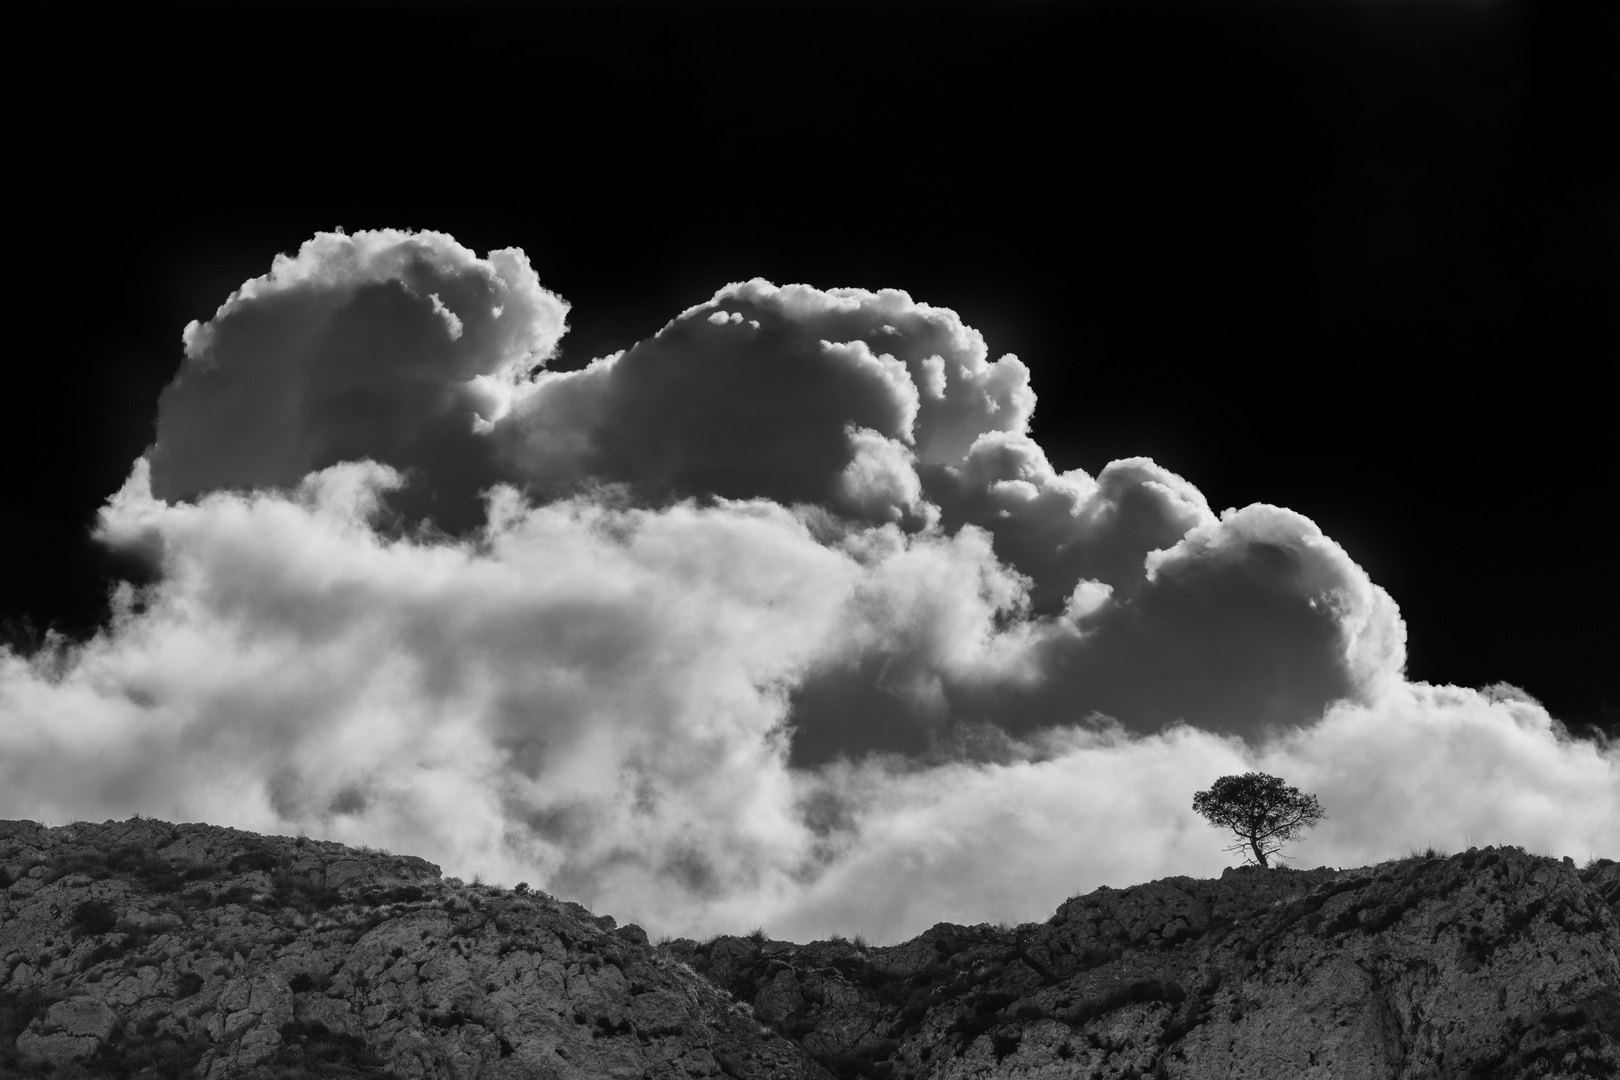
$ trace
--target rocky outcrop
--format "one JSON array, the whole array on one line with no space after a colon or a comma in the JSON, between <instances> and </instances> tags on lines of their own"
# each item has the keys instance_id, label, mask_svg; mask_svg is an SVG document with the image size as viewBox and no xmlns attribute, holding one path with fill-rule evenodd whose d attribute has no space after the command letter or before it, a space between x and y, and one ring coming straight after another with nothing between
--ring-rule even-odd
<instances>
[{"instance_id":1,"label":"rocky outcrop","mask_svg":"<svg viewBox=\"0 0 1620 1080\"><path fill-rule=\"evenodd\" d=\"M642 930L537 893L457 882L419 859L206 826L140 821L47 828L26 821L0 823L0 1075L271 1077L297 1076L534 1077L1212 1078L1612 1077L1620 1074L1620 866L1603 861L1584 868L1508 848L1408 859L1360 870L1233 870L1214 880L1175 878L1072 898L1045 922L1012 927L938 925L909 942L880 948L842 939L798 945L756 935L650 945Z\"/></svg>"},{"instance_id":2,"label":"rocky outcrop","mask_svg":"<svg viewBox=\"0 0 1620 1080\"><path fill-rule=\"evenodd\" d=\"M0 822L0 1073L28 1075L70 1065L86 1076L193 1075L203 1080L296 1075L479 1078L812 1078L826 1075L798 1046L755 1021L747 1010L677 960L649 945L645 933L539 894L442 880L437 867L418 859L296 838L271 838L221 828L140 821L48 828L29 822Z\"/></svg>"},{"instance_id":3,"label":"rocky outcrop","mask_svg":"<svg viewBox=\"0 0 1620 1080\"><path fill-rule=\"evenodd\" d=\"M1620 932L1613 906L1620 898L1620 867L1608 862L1586 868L1508 848L1408 860L1352 871L1229 870L1219 881L1172 878L1122 890L1104 889L1066 902L1046 923L1009 927L938 925L907 944L878 948L846 940L796 945L732 937L670 947L841 1076L936 1078L1136 1077L1219 1078L1615 1077L1620 1072Z\"/></svg>"}]
</instances>

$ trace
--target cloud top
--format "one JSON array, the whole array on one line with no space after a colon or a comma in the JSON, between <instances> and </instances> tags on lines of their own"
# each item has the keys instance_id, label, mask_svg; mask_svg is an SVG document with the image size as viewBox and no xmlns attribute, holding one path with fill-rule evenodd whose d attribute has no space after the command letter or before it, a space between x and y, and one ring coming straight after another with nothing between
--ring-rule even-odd
<instances>
[{"instance_id":1,"label":"cloud top","mask_svg":"<svg viewBox=\"0 0 1620 1080\"><path fill-rule=\"evenodd\" d=\"M431 517L446 527L463 528L471 522L479 490L497 477L487 440L480 435L507 405L511 386L555 354L569 305L541 286L521 249L502 249L481 260L446 234L384 231L318 234L291 257L277 256L268 274L244 283L207 322L186 326L182 369L160 398L157 439L150 455L152 488L162 499L189 498L210 491L295 487L307 473L344 461L375 460L421 476L406 504L417 519Z\"/></svg>"}]
</instances>

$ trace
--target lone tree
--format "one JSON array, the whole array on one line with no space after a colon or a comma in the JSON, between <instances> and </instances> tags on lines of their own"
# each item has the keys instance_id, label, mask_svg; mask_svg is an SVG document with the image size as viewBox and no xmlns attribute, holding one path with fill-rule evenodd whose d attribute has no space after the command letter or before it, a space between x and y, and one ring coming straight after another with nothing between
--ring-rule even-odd
<instances>
[{"instance_id":1,"label":"lone tree","mask_svg":"<svg viewBox=\"0 0 1620 1080\"><path fill-rule=\"evenodd\" d=\"M1268 858L1287 842L1327 817L1314 795L1303 794L1279 778L1258 772L1220 777L1209 790L1195 793L1192 808L1215 826L1232 829L1239 841L1225 850L1240 852L1259 866L1269 867Z\"/></svg>"}]
</instances>

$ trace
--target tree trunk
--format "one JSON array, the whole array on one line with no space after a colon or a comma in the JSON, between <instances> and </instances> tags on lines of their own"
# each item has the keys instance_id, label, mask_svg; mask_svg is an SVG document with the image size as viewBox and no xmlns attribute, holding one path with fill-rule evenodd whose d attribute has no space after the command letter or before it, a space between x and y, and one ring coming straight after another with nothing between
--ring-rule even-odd
<instances>
[{"instance_id":1,"label":"tree trunk","mask_svg":"<svg viewBox=\"0 0 1620 1080\"><path fill-rule=\"evenodd\" d=\"M1259 844L1257 837L1249 837L1250 846L1259 865L1263 868L1269 868L1269 866L1266 853Z\"/></svg>"}]
</instances>

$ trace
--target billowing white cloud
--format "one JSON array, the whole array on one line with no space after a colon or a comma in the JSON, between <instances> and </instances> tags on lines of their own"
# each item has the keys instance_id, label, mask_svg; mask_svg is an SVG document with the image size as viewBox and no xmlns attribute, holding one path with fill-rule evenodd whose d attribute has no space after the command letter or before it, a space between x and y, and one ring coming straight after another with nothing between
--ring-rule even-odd
<instances>
[{"instance_id":1,"label":"billowing white cloud","mask_svg":"<svg viewBox=\"0 0 1620 1080\"><path fill-rule=\"evenodd\" d=\"M399 505L412 517L459 530L473 523L481 489L499 477L488 440L479 435L508 408L514 385L552 356L565 327L567 304L541 286L521 249L494 250L483 260L443 233L382 231L318 234L294 256L277 256L268 274L241 285L207 323L192 322L184 331L185 361L160 400L157 441L150 455L152 488L163 498L191 497L212 490L295 486L307 473L338 462L371 459L420 475Z\"/></svg>"},{"instance_id":2,"label":"billowing white cloud","mask_svg":"<svg viewBox=\"0 0 1620 1080\"><path fill-rule=\"evenodd\" d=\"M827 768L817 775L827 800L837 800L843 845L824 873L767 921L812 937L860 929L879 940L898 940L938 922L1043 920L1066 897L1106 884L1117 887L1171 875L1214 876L1240 860L1223 850L1232 839L1191 812L1191 796L1220 776L1259 768L1318 796L1330 815L1317 829L1283 850L1295 865L1352 867L1373 864L1431 846L1454 852L1470 845L1509 844L1580 859L1614 853L1613 822L1620 813L1620 755L1611 747L1571 738L1540 705L1457 687L1401 683L1370 702L1335 704L1322 722L1258 746L1182 725L1149 736L1132 736L1114 727L1054 729L1008 749L1001 761L902 768L881 760Z\"/></svg>"},{"instance_id":3,"label":"billowing white cloud","mask_svg":"<svg viewBox=\"0 0 1620 1080\"><path fill-rule=\"evenodd\" d=\"M104 508L97 536L154 563L153 584L119 591L111 624L82 644L55 639L35 655L0 652L0 813L57 820L141 813L319 835L424 854L460 874L531 883L666 933L765 927L787 937L842 931L891 940L938 920L1038 919L1074 890L1224 866L1223 839L1190 812L1191 794L1223 773L1261 767L1321 796L1331 818L1294 850L1303 862L1364 863L1429 843L1510 842L1583 855L1600 851L1620 801L1616 754L1572 738L1528 695L1407 683L1400 612L1345 551L1299 513L1262 504L1215 513L1191 482L1144 458L1059 474L1028 432L1036 401L1023 363L990 353L956 315L898 293L734 283L646 340L571 373L545 371L567 313L515 249L479 258L440 233L322 234L186 332L186 363L163 399L156 444Z\"/></svg>"}]
</instances>

